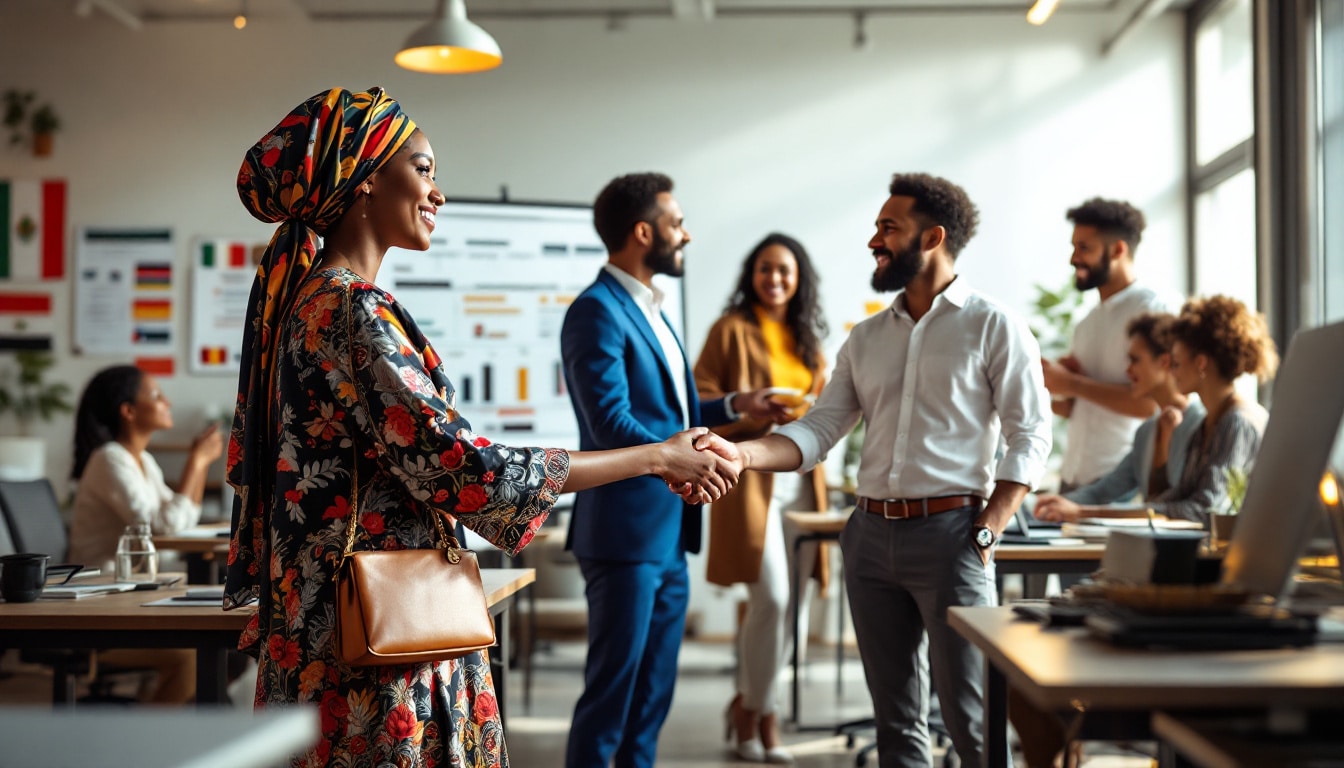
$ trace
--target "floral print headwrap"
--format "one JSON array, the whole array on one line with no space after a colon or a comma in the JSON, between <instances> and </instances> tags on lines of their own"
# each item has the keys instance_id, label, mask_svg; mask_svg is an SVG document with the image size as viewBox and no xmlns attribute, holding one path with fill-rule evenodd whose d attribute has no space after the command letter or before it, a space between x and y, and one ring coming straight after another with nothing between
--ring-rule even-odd
<instances>
[{"instance_id":1,"label":"floral print headwrap","mask_svg":"<svg viewBox=\"0 0 1344 768\"><path fill-rule=\"evenodd\" d=\"M236 183L242 203L257 220L280 223L264 254L252 288L244 331L241 369L226 466L227 481L236 489L224 605L227 610L256 599L267 558L264 505L269 501L275 460L269 449L269 402L274 389L275 335L292 302L293 295L313 267L318 238L336 223L357 198L361 184L396 153L417 126L380 87L358 93L338 88L319 93L303 102L246 152Z\"/></svg>"}]
</instances>

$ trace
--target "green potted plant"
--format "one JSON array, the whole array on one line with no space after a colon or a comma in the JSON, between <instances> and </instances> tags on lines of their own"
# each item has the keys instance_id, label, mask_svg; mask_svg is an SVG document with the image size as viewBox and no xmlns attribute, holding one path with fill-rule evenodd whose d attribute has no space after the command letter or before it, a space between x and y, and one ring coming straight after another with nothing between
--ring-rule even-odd
<instances>
[{"instance_id":1,"label":"green potted plant","mask_svg":"<svg viewBox=\"0 0 1344 768\"><path fill-rule=\"evenodd\" d=\"M31 138L34 155L44 157L51 154L53 146L53 135L61 126L61 121L50 104L45 104L34 109L36 94L32 91L21 91L17 89L8 89L3 96L3 125L10 133L10 144L15 145L23 143Z\"/></svg>"},{"instance_id":2,"label":"green potted plant","mask_svg":"<svg viewBox=\"0 0 1344 768\"><path fill-rule=\"evenodd\" d=\"M10 132L10 144L20 144L25 139L28 110L35 97L34 93L30 91L20 91L16 89L10 89L4 92L3 126Z\"/></svg>"},{"instance_id":3,"label":"green potted plant","mask_svg":"<svg viewBox=\"0 0 1344 768\"><path fill-rule=\"evenodd\" d=\"M1034 284L1036 292L1032 313L1029 319L1029 327L1038 342L1043 358L1054 360L1066 354L1070 348L1073 330L1085 300L1084 292L1077 290L1071 279L1058 289L1051 289L1038 283ZM1066 425L1063 419L1054 419L1052 426L1052 442L1050 458L1050 469L1052 474L1058 470L1061 461Z\"/></svg>"},{"instance_id":4,"label":"green potted plant","mask_svg":"<svg viewBox=\"0 0 1344 768\"><path fill-rule=\"evenodd\" d=\"M1230 540L1235 527L1236 518L1245 498L1249 474L1247 470L1240 467L1227 466L1223 468L1223 474L1226 481L1226 496L1218 509L1212 511L1210 515L1210 528L1214 542L1224 543Z\"/></svg>"},{"instance_id":5,"label":"green potted plant","mask_svg":"<svg viewBox=\"0 0 1344 768\"><path fill-rule=\"evenodd\" d=\"M46 382L45 375L54 364L52 356L45 352L22 350L12 355L16 365L0 370L0 435L0 476L9 479L31 479L44 476L45 456L45 442L40 438L30 436L34 420L47 421L62 413L68 413L74 409L70 401L71 390L65 382ZM4 434L11 422L18 434Z\"/></svg>"},{"instance_id":6,"label":"green potted plant","mask_svg":"<svg viewBox=\"0 0 1344 768\"><path fill-rule=\"evenodd\" d=\"M55 132L60 128L60 120L50 105L44 105L33 112L30 122L33 138L33 151L35 156L43 157L48 156L52 153Z\"/></svg>"}]
</instances>

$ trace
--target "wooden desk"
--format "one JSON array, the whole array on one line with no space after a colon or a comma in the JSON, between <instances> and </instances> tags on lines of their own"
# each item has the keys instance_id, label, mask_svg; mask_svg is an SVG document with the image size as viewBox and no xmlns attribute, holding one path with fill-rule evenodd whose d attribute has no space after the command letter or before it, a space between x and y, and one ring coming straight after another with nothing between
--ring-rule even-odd
<instances>
[{"instance_id":1,"label":"wooden desk","mask_svg":"<svg viewBox=\"0 0 1344 768\"><path fill-rule=\"evenodd\" d=\"M195 648L197 655L197 701L202 704L227 702L226 653L237 646L239 634L255 613L255 605L227 612L215 605L147 607L142 604L185 593L185 586L141 592L134 591L74 600L40 600L30 603L0 603L0 647L31 648L73 647L97 649L118 648ZM492 666L496 666L497 695L502 713L508 646L508 609L516 592L536 580L533 569L482 569L482 580L490 610L496 621L500 652L492 655Z\"/></svg>"},{"instance_id":2,"label":"wooden desk","mask_svg":"<svg viewBox=\"0 0 1344 768\"><path fill-rule=\"evenodd\" d=\"M230 530L230 522L203 524L174 535L154 536L152 540L157 550L181 552L186 567L188 584L198 585L222 583L218 575L226 562L230 544L230 537L218 533L227 534Z\"/></svg>"},{"instance_id":3,"label":"wooden desk","mask_svg":"<svg viewBox=\"0 0 1344 768\"><path fill-rule=\"evenodd\" d=\"M273 708L252 712L224 709L157 708L153 709L97 708L53 712L49 709L0 707L0 744L4 744L0 764L34 766L135 766L142 768L265 768L284 764L314 746L320 738L319 715L316 706Z\"/></svg>"},{"instance_id":4,"label":"wooden desk","mask_svg":"<svg viewBox=\"0 0 1344 768\"><path fill-rule=\"evenodd\" d=\"M1123 649L1089 638L1084 629L1046 629L1034 622L1017 620L1009 607L950 608L948 624L982 651L986 659L985 754L988 766L1008 766L1006 730L1008 685L1018 689L1038 707L1050 711L1070 709L1075 701L1089 710L1147 711L1157 709L1296 708L1337 706L1344 697L1344 644L1323 644L1301 649L1196 652Z\"/></svg>"},{"instance_id":5,"label":"wooden desk","mask_svg":"<svg viewBox=\"0 0 1344 768\"><path fill-rule=\"evenodd\" d=\"M1185 716L1159 711L1152 714L1152 729L1161 742L1162 756L1159 764L1203 768L1258 768L1265 765L1280 768L1320 768L1344 765L1344 741L1338 727L1344 716L1344 710L1337 709L1323 714L1323 727L1313 730L1288 729L1284 732L1270 733L1264 716L1227 718Z\"/></svg>"}]
</instances>

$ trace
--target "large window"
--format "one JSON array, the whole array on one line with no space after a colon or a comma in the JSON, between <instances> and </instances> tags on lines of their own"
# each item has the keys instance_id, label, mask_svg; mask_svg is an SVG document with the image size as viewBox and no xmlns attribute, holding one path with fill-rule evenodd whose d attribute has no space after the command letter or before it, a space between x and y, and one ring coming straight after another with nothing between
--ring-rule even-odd
<instances>
[{"instance_id":1,"label":"large window","mask_svg":"<svg viewBox=\"0 0 1344 768\"><path fill-rule=\"evenodd\" d=\"M1206 166L1251 137L1253 130L1253 54L1250 0L1236 0L1216 5L1196 26L1194 43L1195 155L1197 165Z\"/></svg>"},{"instance_id":2,"label":"large window","mask_svg":"<svg viewBox=\"0 0 1344 768\"><path fill-rule=\"evenodd\" d=\"M1320 278L1322 285L1323 321L1344 320L1344 222L1339 215L1344 209L1344 0L1322 0L1319 7L1319 104L1320 202L1317 210L1321 213L1322 235Z\"/></svg>"},{"instance_id":3,"label":"large window","mask_svg":"<svg viewBox=\"0 0 1344 768\"><path fill-rule=\"evenodd\" d=\"M1195 281L1200 295L1223 294L1236 298L1252 308L1257 305L1254 276L1257 268L1255 172L1247 167L1196 196L1195 207L1196 237L1202 257L1196 263Z\"/></svg>"},{"instance_id":4,"label":"large window","mask_svg":"<svg viewBox=\"0 0 1344 768\"><path fill-rule=\"evenodd\" d=\"M1190 172L1192 232L1192 290L1196 295L1229 294L1256 308L1258 291L1255 178L1253 150L1254 115L1253 52L1251 0L1207 0L1194 6L1189 43L1190 91L1193 99L1190 155L1193 161Z\"/></svg>"}]
</instances>

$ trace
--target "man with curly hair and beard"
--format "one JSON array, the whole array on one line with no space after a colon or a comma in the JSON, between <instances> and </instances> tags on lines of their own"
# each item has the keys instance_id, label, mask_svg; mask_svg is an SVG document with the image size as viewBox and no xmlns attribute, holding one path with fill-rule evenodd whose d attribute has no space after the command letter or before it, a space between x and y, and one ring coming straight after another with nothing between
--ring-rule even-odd
<instances>
[{"instance_id":1,"label":"man with curly hair and beard","mask_svg":"<svg viewBox=\"0 0 1344 768\"><path fill-rule=\"evenodd\" d=\"M833 376L808 414L763 438L713 448L742 468L784 472L813 466L863 418L867 424L858 477L856 507L840 537L853 622L876 718L880 767L930 765L928 725L930 671L955 748L965 765L979 765L987 747L1002 752L1008 747L983 742L983 659L976 649L946 624L947 608L996 603L994 553L1000 532L1044 469L1050 446L1050 411L1039 362L1040 350L1024 321L971 288L956 272L956 258L975 232L979 213L964 191L952 182L925 174L897 174L893 179L868 246L876 262L872 288L897 293L889 309L857 324L839 352ZM1007 446L1003 457L995 459L1001 435Z\"/></svg>"},{"instance_id":2,"label":"man with curly hair and beard","mask_svg":"<svg viewBox=\"0 0 1344 768\"><path fill-rule=\"evenodd\" d=\"M1141 314L1173 312L1175 308L1137 280L1133 260L1146 224L1143 212L1126 202L1097 197L1069 210L1065 216L1074 224L1071 261L1078 291L1097 290L1100 301L1074 329L1069 355L1058 361L1042 360L1045 383L1053 398L1052 411L1068 420L1061 475L1061 494L1090 483L1113 469L1127 453L1138 425L1158 410L1152 398L1134 394L1126 376L1129 321ZM1175 425L1164 421L1158 427L1168 435Z\"/></svg>"}]
</instances>

